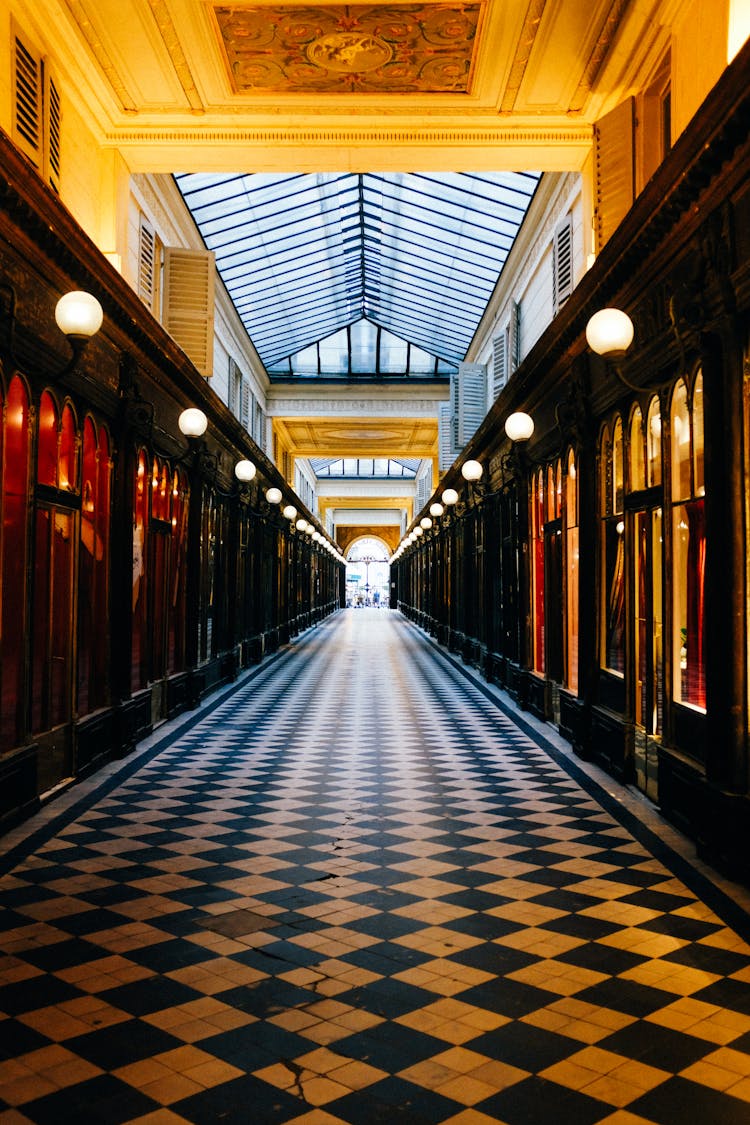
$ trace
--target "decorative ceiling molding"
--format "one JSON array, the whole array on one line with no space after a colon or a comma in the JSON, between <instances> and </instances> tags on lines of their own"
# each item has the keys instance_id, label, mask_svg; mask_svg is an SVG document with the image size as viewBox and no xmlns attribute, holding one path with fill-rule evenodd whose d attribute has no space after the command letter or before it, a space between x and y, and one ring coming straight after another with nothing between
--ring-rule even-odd
<instances>
[{"instance_id":1,"label":"decorative ceiling molding","mask_svg":"<svg viewBox=\"0 0 750 1125\"><path fill-rule=\"evenodd\" d=\"M582 111L594 87L611 48L623 16L629 4L629 0L614 0L601 28L586 65L577 89L571 100L569 111L577 113Z\"/></svg>"},{"instance_id":2,"label":"decorative ceiling molding","mask_svg":"<svg viewBox=\"0 0 750 1125\"><path fill-rule=\"evenodd\" d=\"M501 102L500 109L502 113L511 113L515 105L526 70L546 4L548 0L530 0L506 85Z\"/></svg>"},{"instance_id":3,"label":"decorative ceiling molding","mask_svg":"<svg viewBox=\"0 0 750 1125\"><path fill-rule=\"evenodd\" d=\"M202 113L206 110L194 81L191 70L181 45L179 34L170 13L169 8L165 0L147 0L155 22L161 35L175 71L192 111L196 113Z\"/></svg>"},{"instance_id":4,"label":"decorative ceiling molding","mask_svg":"<svg viewBox=\"0 0 750 1125\"><path fill-rule=\"evenodd\" d=\"M535 129L526 125L515 128L504 124L496 129L451 127L442 128L416 127L379 128L367 126L361 128L309 127L226 129L126 128L110 131L105 138L107 144L126 148L130 145L153 145L204 146L287 145L298 146L309 144L350 145L374 144L386 146L394 145L451 146L521 146L525 147L564 146L574 147L591 146L592 128L578 124L569 126L541 126Z\"/></svg>"},{"instance_id":5,"label":"decorative ceiling molding","mask_svg":"<svg viewBox=\"0 0 750 1125\"><path fill-rule=\"evenodd\" d=\"M67 0L67 5L71 18L84 38L98 67L111 88L123 111L127 113L136 113L138 109L137 103L126 87L91 21L88 17L82 3L78 0Z\"/></svg>"}]
</instances>

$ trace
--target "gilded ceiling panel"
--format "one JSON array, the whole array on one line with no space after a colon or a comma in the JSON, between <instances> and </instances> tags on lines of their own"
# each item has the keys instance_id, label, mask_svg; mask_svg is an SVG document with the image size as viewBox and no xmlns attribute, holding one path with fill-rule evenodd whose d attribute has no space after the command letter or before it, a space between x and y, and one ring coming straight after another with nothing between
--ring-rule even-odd
<instances>
[{"instance_id":1,"label":"gilded ceiling panel","mask_svg":"<svg viewBox=\"0 0 750 1125\"><path fill-rule=\"evenodd\" d=\"M419 4L292 6L214 6L215 22L233 90L236 94L267 93L468 93L472 72L472 61L483 4Z\"/></svg>"}]
</instances>

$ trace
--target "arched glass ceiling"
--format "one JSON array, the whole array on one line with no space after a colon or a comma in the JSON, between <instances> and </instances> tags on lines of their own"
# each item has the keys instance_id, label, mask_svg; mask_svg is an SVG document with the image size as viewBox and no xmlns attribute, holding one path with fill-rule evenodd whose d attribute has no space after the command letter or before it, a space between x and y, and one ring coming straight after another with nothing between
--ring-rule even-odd
<instances>
[{"instance_id":1,"label":"arched glass ceiling","mask_svg":"<svg viewBox=\"0 0 750 1125\"><path fill-rule=\"evenodd\" d=\"M454 365L464 357L538 183L538 173L356 174L258 174L233 175L183 174L174 177L209 249L215 253L218 271L264 364L271 371L287 359L363 319L423 351Z\"/></svg>"}]
</instances>

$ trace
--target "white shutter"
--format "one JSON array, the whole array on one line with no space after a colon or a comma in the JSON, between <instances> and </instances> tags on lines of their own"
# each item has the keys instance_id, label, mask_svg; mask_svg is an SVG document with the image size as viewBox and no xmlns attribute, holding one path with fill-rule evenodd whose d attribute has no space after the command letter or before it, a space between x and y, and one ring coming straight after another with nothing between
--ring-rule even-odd
<instances>
[{"instance_id":1,"label":"white shutter","mask_svg":"<svg viewBox=\"0 0 750 1125\"><path fill-rule=\"evenodd\" d=\"M43 109L44 99L42 58L21 37L18 29L13 27L13 138L19 148L31 161L36 169L41 172L44 158L43 143Z\"/></svg>"},{"instance_id":2,"label":"white shutter","mask_svg":"<svg viewBox=\"0 0 750 1125\"><path fill-rule=\"evenodd\" d=\"M214 254L208 251L187 250L180 248L165 248L164 326L188 356L202 375L211 376L213 367L215 273Z\"/></svg>"},{"instance_id":3,"label":"white shutter","mask_svg":"<svg viewBox=\"0 0 750 1125\"><path fill-rule=\"evenodd\" d=\"M507 335L505 329L493 340L493 399L497 398L500 392L507 382Z\"/></svg>"},{"instance_id":4,"label":"white shutter","mask_svg":"<svg viewBox=\"0 0 750 1125\"><path fill-rule=\"evenodd\" d=\"M633 204L635 188L634 131L634 98L628 98L594 125L595 189L595 222L597 243L596 252L600 251Z\"/></svg>"},{"instance_id":5,"label":"white shutter","mask_svg":"<svg viewBox=\"0 0 750 1125\"><path fill-rule=\"evenodd\" d=\"M553 244L553 313L557 314L571 294L573 287L572 234L572 215L569 213L556 229Z\"/></svg>"},{"instance_id":6,"label":"white shutter","mask_svg":"<svg viewBox=\"0 0 750 1125\"><path fill-rule=\"evenodd\" d=\"M251 415L251 393L248 380L243 377L241 381L240 400L240 422L244 429L249 431Z\"/></svg>"},{"instance_id":7,"label":"white shutter","mask_svg":"<svg viewBox=\"0 0 750 1125\"><path fill-rule=\"evenodd\" d=\"M417 479L416 496L416 512L419 512L424 507L431 492L430 486L430 478L429 474L425 474Z\"/></svg>"},{"instance_id":8,"label":"white shutter","mask_svg":"<svg viewBox=\"0 0 750 1125\"><path fill-rule=\"evenodd\" d=\"M487 375L485 365L473 363L460 363L457 382L458 388L458 407L457 446L460 450L468 443L485 417L486 411L486 381Z\"/></svg>"},{"instance_id":9,"label":"white shutter","mask_svg":"<svg viewBox=\"0 0 750 1125\"><path fill-rule=\"evenodd\" d=\"M447 471L455 459L453 451L452 412L450 402L439 403L438 410L438 452L439 470L443 472Z\"/></svg>"}]
</instances>

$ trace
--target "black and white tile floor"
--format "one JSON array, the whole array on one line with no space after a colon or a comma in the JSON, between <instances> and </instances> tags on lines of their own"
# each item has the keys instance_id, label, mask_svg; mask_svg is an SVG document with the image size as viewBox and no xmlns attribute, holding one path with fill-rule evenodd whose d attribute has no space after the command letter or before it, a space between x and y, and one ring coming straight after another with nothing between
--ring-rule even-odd
<instances>
[{"instance_id":1,"label":"black and white tile floor","mask_svg":"<svg viewBox=\"0 0 750 1125\"><path fill-rule=\"evenodd\" d=\"M395 613L356 610L338 615L246 682L178 736L111 768L8 839L0 886L0 1125L278 1123L373 1125L378 1122L532 1125L693 1125L747 1125L750 1121L750 957L748 916L714 889L705 902L706 881L529 728L517 725L475 684L451 668L422 636Z\"/></svg>"}]
</instances>

